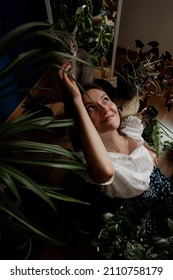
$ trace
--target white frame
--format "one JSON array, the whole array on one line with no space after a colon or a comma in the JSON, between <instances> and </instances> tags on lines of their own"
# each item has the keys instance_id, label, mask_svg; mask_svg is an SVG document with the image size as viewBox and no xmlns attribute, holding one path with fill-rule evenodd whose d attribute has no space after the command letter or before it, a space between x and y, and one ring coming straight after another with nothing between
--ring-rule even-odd
<instances>
[{"instance_id":1,"label":"white frame","mask_svg":"<svg viewBox=\"0 0 173 280\"><path fill-rule=\"evenodd\" d=\"M51 25L53 25L53 19L51 7L50 2L50 0L45 0L46 12L47 10L48 23Z\"/></svg>"},{"instance_id":2,"label":"white frame","mask_svg":"<svg viewBox=\"0 0 173 280\"><path fill-rule=\"evenodd\" d=\"M123 0L119 0L118 3L117 16L115 25L114 29L115 28L114 34L113 49L112 56L111 67L110 74L110 78L112 78L114 74L115 63L116 59L116 54L118 42L119 29L120 25L121 14L122 8Z\"/></svg>"}]
</instances>

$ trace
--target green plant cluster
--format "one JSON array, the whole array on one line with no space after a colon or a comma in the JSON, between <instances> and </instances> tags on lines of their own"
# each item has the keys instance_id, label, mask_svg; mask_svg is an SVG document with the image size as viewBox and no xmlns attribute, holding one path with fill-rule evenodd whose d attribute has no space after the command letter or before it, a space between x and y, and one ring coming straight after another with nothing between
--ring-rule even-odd
<instances>
[{"instance_id":1,"label":"green plant cluster","mask_svg":"<svg viewBox=\"0 0 173 280\"><path fill-rule=\"evenodd\" d=\"M57 215L56 201L60 201L66 203L80 203L89 204L72 197L63 191L63 187L46 184L44 184L34 177L30 176L25 170L35 167L43 167L72 170L76 170L85 169L85 167L78 159L72 151L50 143L44 143L41 139L33 140L23 137L28 133L35 133L54 134L57 129L74 125L74 120L70 119L65 120L56 118L52 115L47 117L39 114L39 110L33 113L24 114L12 121L0 123L0 249L2 244L7 241L4 232L9 231L8 239L13 239L14 233L21 236L40 238L47 242L61 246L66 245L67 240L55 235L48 231L40 225L34 223L32 217L30 219L24 210L23 194L33 194L38 200L40 204L40 200ZM53 51L47 48L50 39L59 39L52 34L49 24L42 22L29 22L16 27L1 37L0 44L0 58L2 58L15 49L19 49L15 58L9 61L0 72L0 82L5 80L7 83L0 83L0 99L6 98L10 95L25 91L28 93L30 89L34 89L32 84L28 89L20 87L15 90L11 90L5 91L11 86L41 71L46 71L51 68L57 70L61 67L55 63L57 56L67 55ZM44 44L38 48L27 47L29 48L23 51L20 47L27 42L31 42L33 40L44 40ZM13 79L8 79L13 73Z\"/></svg>"},{"instance_id":2,"label":"green plant cluster","mask_svg":"<svg viewBox=\"0 0 173 280\"><path fill-rule=\"evenodd\" d=\"M98 66L100 62L100 58L105 56L108 53L110 45L113 40L114 33L113 31L113 27L107 24L106 21L105 16L101 15L101 22L100 26L95 26L92 19L93 17L92 12L93 14L93 5L91 0L81 1L76 2L76 5L72 4L73 8L72 10L69 2L65 0L60 3L59 7L56 7L56 3L52 3L52 12L58 8L59 12L54 18L54 30L72 31L76 30L76 38L79 47L87 50L90 54L94 65Z\"/></svg>"},{"instance_id":3,"label":"green plant cluster","mask_svg":"<svg viewBox=\"0 0 173 280\"><path fill-rule=\"evenodd\" d=\"M155 107L150 105L145 108L142 113L143 117L144 128L143 135L142 135L145 140L156 152L157 156L160 156L163 151L169 150L173 150L173 132L158 120L157 119L158 111Z\"/></svg>"},{"instance_id":4,"label":"green plant cluster","mask_svg":"<svg viewBox=\"0 0 173 280\"><path fill-rule=\"evenodd\" d=\"M145 231L145 219L149 216L149 212L146 206L141 203L134 203L121 206L119 210L115 214L109 213L105 213L103 216L103 228L98 238L94 239L92 243L98 249L98 253L101 259L107 259L120 260L124 259L131 260L146 260L173 259L173 220L167 217L167 235L163 236L154 236L150 238L146 238Z\"/></svg>"},{"instance_id":5,"label":"green plant cluster","mask_svg":"<svg viewBox=\"0 0 173 280\"><path fill-rule=\"evenodd\" d=\"M13 222L17 227L34 234L41 238L46 239L50 242L58 242L58 240L52 238L41 229L28 220L22 212L22 201L20 195L21 190L28 190L33 193L41 199L47 204L56 212L56 208L54 202L56 200L71 202L82 203L82 202L62 193L62 188L54 186L46 185L40 183L28 176L22 169L23 166L45 166L60 169L81 170L85 169L84 165L80 162L78 160L74 153L57 145L41 142L25 140L22 140L22 134L23 133L34 131L49 133L55 128L70 126L74 125L73 120L58 120L53 117L41 117L34 118L34 113L29 113L31 114L24 115L9 123L4 123L0 125L0 184L1 188L0 197L0 209L1 213L0 222L1 224L12 226ZM48 157L49 154L54 155L53 159ZM63 156L66 159L60 159L59 155ZM8 224L9 216L13 217ZM19 134L21 137L15 138ZM40 158L40 154L45 155ZM33 159L31 155L34 155Z\"/></svg>"},{"instance_id":6,"label":"green plant cluster","mask_svg":"<svg viewBox=\"0 0 173 280\"><path fill-rule=\"evenodd\" d=\"M117 76L122 84L126 85L133 91L137 94L147 103L151 96L158 96L162 98L163 105L170 111L172 108L172 84L173 80L172 65L172 55L167 51L161 55L159 53L159 43L156 41L152 41L148 43L150 49L146 51L144 49L144 44L139 40L135 40L135 47L136 47L135 51L130 51L134 46L129 46L126 51L127 63L121 65L117 71Z\"/></svg>"}]
</instances>

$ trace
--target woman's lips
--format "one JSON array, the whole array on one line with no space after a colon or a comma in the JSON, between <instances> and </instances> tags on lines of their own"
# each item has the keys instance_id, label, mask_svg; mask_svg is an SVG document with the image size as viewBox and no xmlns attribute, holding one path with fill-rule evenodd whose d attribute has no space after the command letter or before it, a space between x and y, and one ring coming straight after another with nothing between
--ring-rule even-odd
<instances>
[{"instance_id":1,"label":"woman's lips","mask_svg":"<svg viewBox=\"0 0 173 280\"><path fill-rule=\"evenodd\" d=\"M103 123L109 121L111 119L113 119L111 118L115 116L113 115L111 115L104 118L104 120L100 123Z\"/></svg>"}]
</instances>

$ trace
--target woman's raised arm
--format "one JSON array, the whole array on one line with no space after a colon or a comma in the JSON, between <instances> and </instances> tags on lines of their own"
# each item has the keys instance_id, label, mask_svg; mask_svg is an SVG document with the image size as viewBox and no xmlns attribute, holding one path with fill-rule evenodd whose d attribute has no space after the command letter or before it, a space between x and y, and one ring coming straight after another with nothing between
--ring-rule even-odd
<instances>
[{"instance_id":1,"label":"woman's raised arm","mask_svg":"<svg viewBox=\"0 0 173 280\"><path fill-rule=\"evenodd\" d=\"M79 129L80 137L82 148L87 165L89 174L93 181L99 184L104 183L109 180L113 176L114 172L113 165L111 159L108 154L106 149L96 129L91 120L85 107L83 103L81 94L79 89L74 79L70 78L66 72L60 69L58 73L59 78L63 81L66 87L68 92L72 99L72 103L74 107L76 113L77 121ZM68 64L65 69L66 71L70 70L70 66Z\"/></svg>"}]
</instances>

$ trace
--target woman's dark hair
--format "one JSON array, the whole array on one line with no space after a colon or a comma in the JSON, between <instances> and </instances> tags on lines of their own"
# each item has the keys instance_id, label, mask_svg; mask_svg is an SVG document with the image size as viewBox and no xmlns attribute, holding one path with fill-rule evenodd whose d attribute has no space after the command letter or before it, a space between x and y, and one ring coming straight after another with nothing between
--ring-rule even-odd
<instances>
[{"instance_id":1,"label":"woman's dark hair","mask_svg":"<svg viewBox=\"0 0 173 280\"><path fill-rule=\"evenodd\" d=\"M73 104L71 104L71 100L68 98L67 102L65 102L65 107L66 117L71 118L72 118L75 120L76 124L74 127L71 127L68 129L71 142L74 149L74 150L78 151L81 150L80 134L78 129L76 116L75 113L73 106ZM95 80L92 83L88 83L86 84L82 87L84 91L85 92L81 91L81 94L85 94L83 93L86 92L91 89L98 89L104 91L112 101L115 99L116 95L116 89L111 83L106 80L102 79L93 79ZM121 125L118 131L121 133ZM122 118L121 113L120 111L120 118Z\"/></svg>"},{"instance_id":2,"label":"woman's dark hair","mask_svg":"<svg viewBox=\"0 0 173 280\"><path fill-rule=\"evenodd\" d=\"M83 87L84 90L87 91L91 89L99 89L103 91L108 95L111 100L115 98L116 96L116 89L111 83L106 80L102 79L93 79L95 80L91 83L85 84Z\"/></svg>"}]
</instances>

